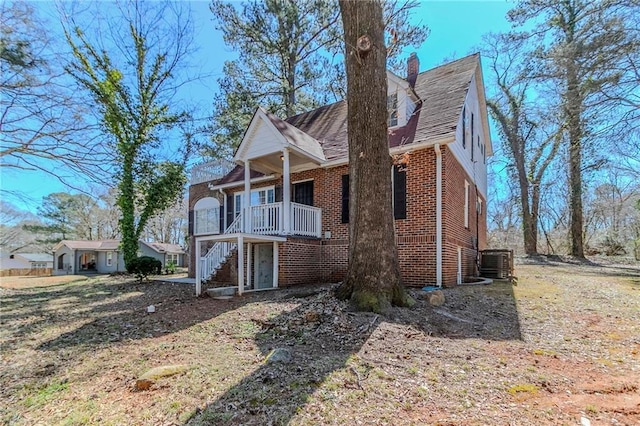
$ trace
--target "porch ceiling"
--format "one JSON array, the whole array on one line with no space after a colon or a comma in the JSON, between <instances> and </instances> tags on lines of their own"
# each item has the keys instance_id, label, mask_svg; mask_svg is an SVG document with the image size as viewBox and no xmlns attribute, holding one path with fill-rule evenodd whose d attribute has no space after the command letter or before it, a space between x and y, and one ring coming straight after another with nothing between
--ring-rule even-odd
<instances>
[{"instance_id":1,"label":"porch ceiling","mask_svg":"<svg viewBox=\"0 0 640 426\"><path fill-rule=\"evenodd\" d=\"M274 173L279 174L283 173L283 167L282 152L278 151L256 158L250 160L251 163L250 168L265 174L269 174ZM318 164L320 163L306 156L295 151L290 151L289 160L291 170L313 164Z\"/></svg>"}]
</instances>

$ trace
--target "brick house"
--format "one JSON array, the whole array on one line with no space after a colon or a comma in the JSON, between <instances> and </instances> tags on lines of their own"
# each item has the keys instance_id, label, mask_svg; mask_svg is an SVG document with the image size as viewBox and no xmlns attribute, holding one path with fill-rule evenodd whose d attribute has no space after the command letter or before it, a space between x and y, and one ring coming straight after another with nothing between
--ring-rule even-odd
<instances>
[{"instance_id":1,"label":"brick house","mask_svg":"<svg viewBox=\"0 0 640 426\"><path fill-rule=\"evenodd\" d=\"M317 282L337 282L345 276L347 265L349 188L346 113L347 101L342 101L282 120L262 109L257 109L233 158L234 167L222 170L214 164L204 164L193 168L189 195L190 275L196 277L196 292L200 294L202 282L212 279L238 285L238 291ZM478 250L483 249L486 241L487 157L492 154L480 58L475 54L420 73L418 59L414 54L408 59L406 80L388 72L389 144L391 156L401 159L391 168L396 236L403 282L410 286L438 285L452 286L478 274L476 261Z\"/></svg>"}]
</instances>

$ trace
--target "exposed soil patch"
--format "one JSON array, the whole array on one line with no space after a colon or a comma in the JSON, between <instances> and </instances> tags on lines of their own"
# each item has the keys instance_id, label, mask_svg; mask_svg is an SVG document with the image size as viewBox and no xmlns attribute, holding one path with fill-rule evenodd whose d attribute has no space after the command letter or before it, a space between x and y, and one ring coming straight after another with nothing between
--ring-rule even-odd
<instances>
[{"instance_id":1,"label":"exposed soil patch","mask_svg":"<svg viewBox=\"0 0 640 426\"><path fill-rule=\"evenodd\" d=\"M353 311L334 297L331 285L250 294L227 301L195 298L192 285L156 282L139 284L125 279L105 278L45 288L1 289L0 322L0 420L5 424L161 424L256 424L390 424L520 425L541 424L578 424L583 416L593 424L640 424L640 269L631 265L622 267L546 262L517 266L518 286L503 282L485 286L465 286L444 290L445 304L432 307L419 291L412 291L418 302L413 309L395 308L386 317ZM155 367L165 367L171 374L146 374ZM136 383L151 376L152 380L136 388ZM148 304L156 306L156 313L146 313ZM279 357L265 361L275 348Z\"/></svg>"}]
</instances>

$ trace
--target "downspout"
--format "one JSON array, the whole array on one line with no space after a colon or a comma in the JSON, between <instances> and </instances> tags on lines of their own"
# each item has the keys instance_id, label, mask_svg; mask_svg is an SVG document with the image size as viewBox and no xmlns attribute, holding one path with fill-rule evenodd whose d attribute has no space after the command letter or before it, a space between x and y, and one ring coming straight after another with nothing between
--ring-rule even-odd
<instances>
[{"instance_id":1,"label":"downspout","mask_svg":"<svg viewBox=\"0 0 640 426\"><path fill-rule=\"evenodd\" d=\"M438 287L442 287L442 154L440 148L440 144L435 144L434 149L436 156L436 284Z\"/></svg>"},{"instance_id":2,"label":"downspout","mask_svg":"<svg viewBox=\"0 0 640 426\"><path fill-rule=\"evenodd\" d=\"M225 191L221 188L219 188L219 191L222 196L223 200L223 225L224 229L219 233L221 234L225 233L228 226L227 221L227 208L228 210L227 201L227 195Z\"/></svg>"}]
</instances>

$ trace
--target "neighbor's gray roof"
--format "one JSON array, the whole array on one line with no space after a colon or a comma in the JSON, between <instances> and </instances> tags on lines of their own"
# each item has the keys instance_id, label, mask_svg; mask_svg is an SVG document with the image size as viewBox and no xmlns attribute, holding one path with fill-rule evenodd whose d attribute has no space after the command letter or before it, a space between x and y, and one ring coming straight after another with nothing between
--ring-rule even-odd
<instances>
[{"instance_id":1,"label":"neighbor's gray roof","mask_svg":"<svg viewBox=\"0 0 640 426\"><path fill-rule=\"evenodd\" d=\"M63 240L58 244L62 244L72 249L79 250L117 250L120 244L120 240Z\"/></svg>"},{"instance_id":2,"label":"neighbor's gray roof","mask_svg":"<svg viewBox=\"0 0 640 426\"><path fill-rule=\"evenodd\" d=\"M14 255L18 255L32 262L51 262L53 261L53 257L51 254L43 253L13 253Z\"/></svg>"},{"instance_id":3,"label":"neighbor's gray roof","mask_svg":"<svg viewBox=\"0 0 640 426\"><path fill-rule=\"evenodd\" d=\"M159 253L183 254L185 253L183 248L181 246L174 244L164 243L152 242L148 242L140 241L153 249Z\"/></svg>"}]
</instances>

